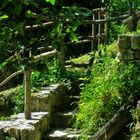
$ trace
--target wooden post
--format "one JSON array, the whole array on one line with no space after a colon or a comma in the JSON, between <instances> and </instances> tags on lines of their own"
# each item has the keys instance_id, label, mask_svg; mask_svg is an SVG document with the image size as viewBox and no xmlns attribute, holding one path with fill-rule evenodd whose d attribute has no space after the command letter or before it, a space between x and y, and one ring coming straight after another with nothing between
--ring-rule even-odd
<instances>
[{"instance_id":1,"label":"wooden post","mask_svg":"<svg viewBox=\"0 0 140 140\"><path fill-rule=\"evenodd\" d=\"M95 33L96 35L95 31L96 33L95 29L95 25L93 23L92 25L92 34L91 47L91 51L93 51L94 46L95 42L94 44L95 38ZM93 17L92 19L94 22L95 18L95 12L93 10Z\"/></svg>"},{"instance_id":2,"label":"wooden post","mask_svg":"<svg viewBox=\"0 0 140 140\"><path fill-rule=\"evenodd\" d=\"M58 51L58 55L60 62L60 69L61 73L65 72L66 71L65 64L65 52L64 45L62 43L60 51Z\"/></svg>"},{"instance_id":3,"label":"wooden post","mask_svg":"<svg viewBox=\"0 0 140 140\"><path fill-rule=\"evenodd\" d=\"M101 23L99 23L98 26L98 45L102 44L101 43ZM101 10L102 9L98 10L98 20L101 20Z\"/></svg>"},{"instance_id":4,"label":"wooden post","mask_svg":"<svg viewBox=\"0 0 140 140\"><path fill-rule=\"evenodd\" d=\"M25 101L24 106L25 119L31 119L31 69L29 67L25 66L24 73L24 84L25 88L24 86L25 90L25 98L24 103Z\"/></svg>"},{"instance_id":5,"label":"wooden post","mask_svg":"<svg viewBox=\"0 0 140 140\"><path fill-rule=\"evenodd\" d=\"M104 45L108 44L107 43L108 31L108 24L107 21L104 25ZM104 14L105 17L105 20L109 19L108 18L108 13L106 8L104 12L105 12L105 16Z\"/></svg>"}]
</instances>

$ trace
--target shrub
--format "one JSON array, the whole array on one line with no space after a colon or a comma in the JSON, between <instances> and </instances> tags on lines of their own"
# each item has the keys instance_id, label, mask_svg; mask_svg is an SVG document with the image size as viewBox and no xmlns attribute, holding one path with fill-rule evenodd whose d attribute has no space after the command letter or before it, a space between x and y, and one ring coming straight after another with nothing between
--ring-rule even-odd
<instances>
[{"instance_id":1,"label":"shrub","mask_svg":"<svg viewBox=\"0 0 140 140\"><path fill-rule=\"evenodd\" d=\"M119 62L118 61L115 57L113 59L111 56L107 55L108 53L102 49L101 54L102 55L95 58L99 60L94 63L94 64L92 72L90 79L90 83L85 85L85 88L82 89L80 102L79 103L79 112L77 116L77 119L76 126L82 129L82 135L86 137L87 135L92 133L92 134L99 130L108 120L112 118L115 113L120 107L122 105L125 103L131 103L135 101L140 92L139 86L140 82L140 72L137 66L135 66L132 64L123 64Z\"/></svg>"}]
</instances>

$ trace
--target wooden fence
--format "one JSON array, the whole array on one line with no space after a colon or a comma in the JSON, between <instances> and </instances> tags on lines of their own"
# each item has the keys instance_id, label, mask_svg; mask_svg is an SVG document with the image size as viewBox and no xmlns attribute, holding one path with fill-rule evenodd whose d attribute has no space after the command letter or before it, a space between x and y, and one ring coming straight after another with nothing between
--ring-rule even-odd
<instances>
[{"instance_id":1,"label":"wooden fence","mask_svg":"<svg viewBox=\"0 0 140 140\"><path fill-rule=\"evenodd\" d=\"M101 43L107 44L108 25L109 22L112 22L127 19L126 21L129 21L129 18L135 16L135 18L140 18L140 11L131 15L129 14L122 15L117 17L109 18L108 13L106 8L99 8L93 10L93 16L92 20L82 20L83 24L92 25L92 32L90 37L88 37L88 39L76 42L77 44L81 44L89 42L91 42L91 51L93 50L96 40L98 45ZM31 67L27 66L26 65L24 71L21 70L12 74L2 82L0 84L0 88L13 78L18 75L22 73L24 73L25 95L25 103L24 107L25 117L26 119L30 119L31 117L31 107L30 109L31 101ZM54 56L58 54L59 56L60 61L61 65L61 69L62 71L65 70L65 57L64 46L62 45L60 51L53 50L49 52L46 52L36 56L34 56L34 60L33 60L29 63L36 63L40 60L47 58L45 57L50 57ZM48 22L44 23L40 26L41 25L26 26L26 28L24 29L31 31L35 29L49 27L47 26L51 26L54 24L53 21ZM66 42L65 45L71 45L75 42ZM7 59L12 59L15 57L13 56L11 57ZM131 24L133 21L134 20L130 20Z\"/></svg>"}]
</instances>

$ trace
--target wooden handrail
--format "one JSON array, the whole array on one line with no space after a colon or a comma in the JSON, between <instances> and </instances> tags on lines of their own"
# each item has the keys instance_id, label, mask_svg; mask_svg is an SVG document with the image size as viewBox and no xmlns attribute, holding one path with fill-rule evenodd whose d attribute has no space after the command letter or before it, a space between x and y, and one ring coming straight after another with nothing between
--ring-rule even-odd
<instances>
[{"instance_id":1,"label":"wooden handrail","mask_svg":"<svg viewBox=\"0 0 140 140\"><path fill-rule=\"evenodd\" d=\"M88 24L103 24L107 22L111 22L116 21L123 20L129 17L131 15L127 14L125 15L123 15L115 17L108 19L94 20L83 20L83 23Z\"/></svg>"},{"instance_id":2,"label":"wooden handrail","mask_svg":"<svg viewBox=\"0 0 140 140\"><path fill-rule=\"evenodd\" d=\"M34 56L33 60L29 63L34 63L38 61L47 57L51 57L56 55L58 53L56 52L58 51L54 50L53 51L40 54L41 55ZM23 70L19 70L19 71L13 73L3 81L0 83L0 87L4 86L5 84L18 75L23 73Z\"/></svg>"},{"instance_id":3,"label":"wooden handrail","mask_svg":"<svg viewBox=\"0 0 140 140\"><path fill-rule=\"evenodd\" d=\"M126 15L123 15L115 17L108 19L94 20L84 20L83 19L82 24L89 24L87 25L91 24L89 25L96 24L103 24L103 23L116 21L123 20L129 17L131 15L128 14L124 14ZM52 21L48 22L47 22L40 24L42 25L34 25L30 26L30 25L25 27L26 30L31 30L38 29L38 28L50 26L54 24L54 22Z\"/></svg>"},{"instance_id":4,"label":"wooden handrail","mask_svg":"<svg viewBox=\"0 0 140 140\"><path fill-rule=\"evenodd\" d=\"M11 80L12 79L18 75L24 72L22 70L18 70L20 71L15 72L8 77L2 82L0 83L0 87L1 87Z\"/></svg>"}]
</instances>

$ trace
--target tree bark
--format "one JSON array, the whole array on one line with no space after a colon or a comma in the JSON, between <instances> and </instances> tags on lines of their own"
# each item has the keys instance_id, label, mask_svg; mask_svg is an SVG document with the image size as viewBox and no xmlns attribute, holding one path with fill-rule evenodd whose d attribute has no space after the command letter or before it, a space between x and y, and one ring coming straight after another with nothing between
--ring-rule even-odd
<instances>
[{"instance_id":1,"label":"tree bark","mask_svg":"<svg viewBox=\"0 0 140 140\"><path fill-rule=\"evenodd\" d=\"M22 72L24 71L20 70L16 72L15 72L8 77L3 81L0 83L0 87L2 87L4 85L13 78L18 75L24 73Z\"/></svg>"},{"instance_id":2,"label":"tree bark","mask_svg":"<svg viewBox=\"0 0 140 140\"><path fill-rule=\"evenodd\" d=\"M60 62L60 69L61 73L64 73L66 71L65 64L65 55L64 44L63 46L62 44L61 49L62 50L58 51L58 55Z\"/></svg>"},{"instance_id":3,"label":"tree bark","mask_svg":"<svg viewBox=\"0 0 140 140\"><path fill-rule=\"evenodd\" d=\"M25 67L24 74L24 79L25 93L25 101L24 99L25 102L24 107L25 119L31 119L31 71L29 67L28 69L26 65Z\"/></svg>"},{"instance_id":4,"label":"tree bark","mask_svg":"<svg viewBox=\"0 0 140 140\"><path fill-rule=\"evenodd\" d=\"M125 106L125 105L121 107L118 111L109 122L106 123L105 126L104 126L93 136L92 136L90 140L109 140L122 129L125 124L127 123L131 116L131 114L130 114L128 106Z\"/></svg>"}]
</instances>

